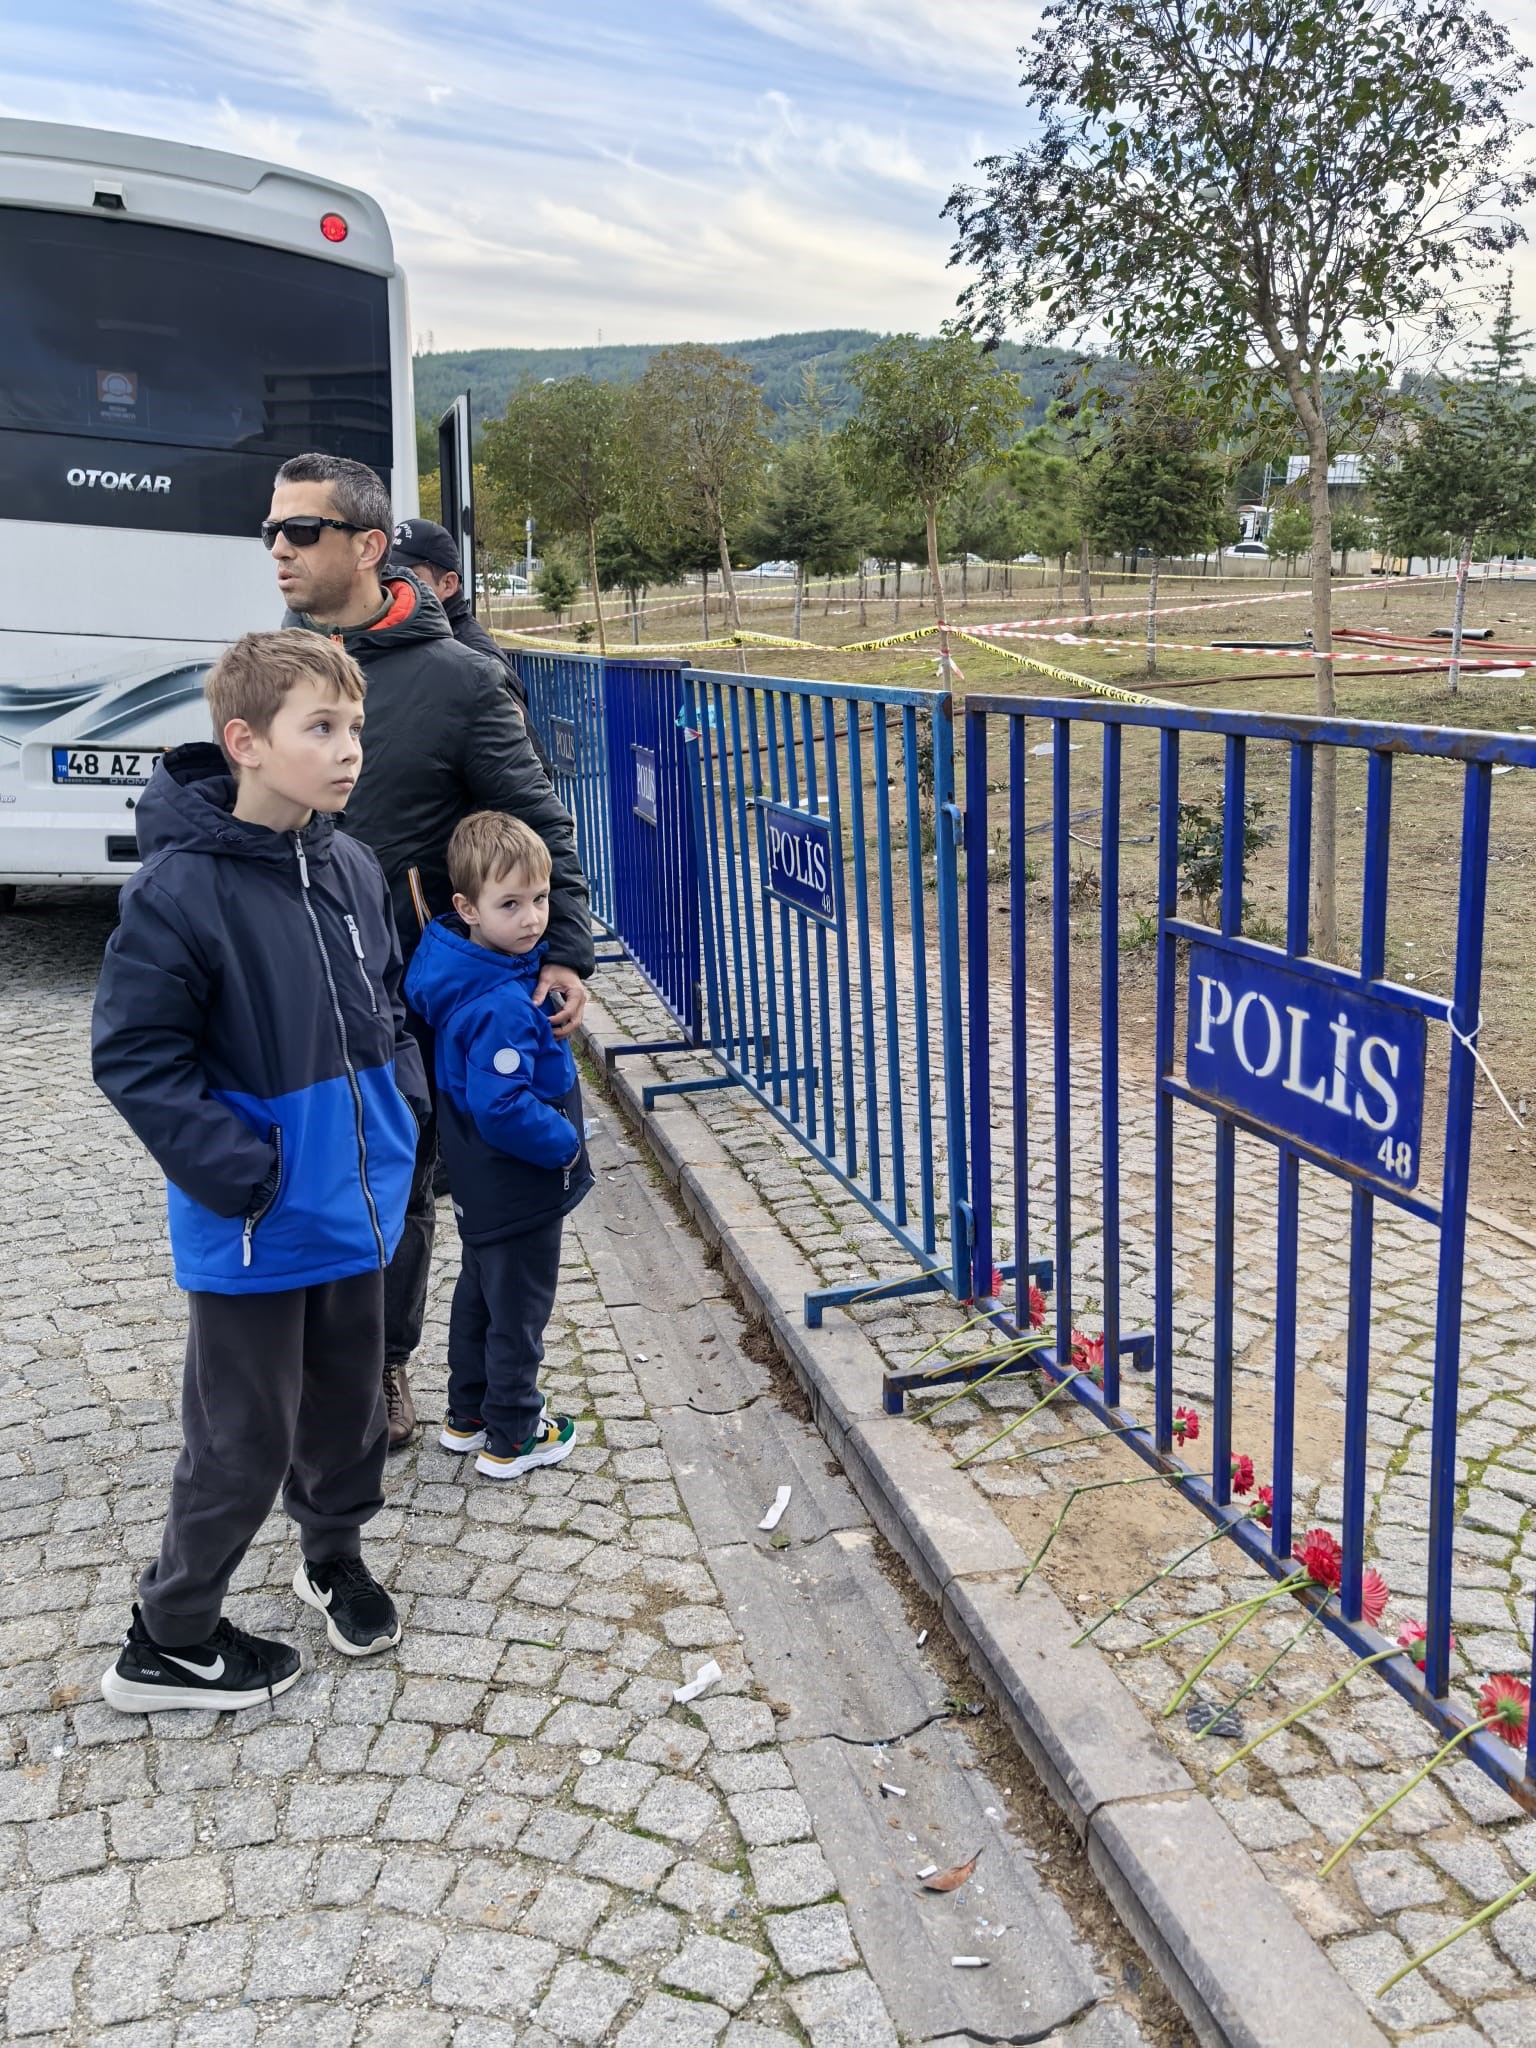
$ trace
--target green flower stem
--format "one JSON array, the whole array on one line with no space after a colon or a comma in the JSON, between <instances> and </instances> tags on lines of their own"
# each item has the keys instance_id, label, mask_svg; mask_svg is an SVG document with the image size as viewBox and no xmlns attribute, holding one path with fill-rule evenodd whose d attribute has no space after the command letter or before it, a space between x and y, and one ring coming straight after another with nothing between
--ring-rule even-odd
<instances>
[{"instance_id":1,"label":"green flower stem","mask_svg":"<svg viewBox=\"0 0 1536 2048\"><path fill-rule=\"evenodd\" d=\"M1054 1450L1075 1448L1077 1444L1090 1443L1107 1438L1121 1438L1144 1426L1138 1423L1131 1423L1120 1428L1100 1431L1078 1438L1073 1444L1063 1445L1053 1440L1012 1455L1002 1462L1014 1462Z\"/></svg>"},{"instance_id":2,"label":"green flower stem","mask_svg":"<svg viewBox=\"0 0 1536 2048\"><path fill-rule=\"evenodd\" d=\"M979 1323L990 1319L990 1312L984 1310L966 1320L953 1331L946 1333L926 1350L918 1355L905 1370L911 1371L939 1351L954 1338Z\"/></svg>"},{"instance_id":3,"label":"green flower stem","mask_svg":"<svg viewBox=\"0 0 1536 2048\"><path fill-rule=\"evenodd\" d=\"M1203 1740L1223 1713L1234 1711L1256 1692L1279 1662L1297 1646L1321 1618L1321 1611L1315 1608L1294 1636L1290 1638L1249 1683L1227 1706L1220 1709L1212 1717L1195 1735L1196 1740Z\"/></svg>"},{"instance_id":4,"label":"green flower stem","mask_svg":"<svg viewBox=\"0 0 1536 2048\"><path fill-rule=\"evenodd\" d=\"M929 1421L948 1406L972 1393L1025 1354L1031 1347L1031 1340L1022 1340L1003 1347L996 1355L996 1361L987 1372L963 1384L955 1391L925 1411L923 1419ZM961 1366L978 1363L995 1354L984 1352L969 1360L956 1362Z\"/></svg>"},{"instance_id":5,"label":"green flower stem","mask_svg":"<svg viewBox=\"0 0 1536 2048\"><path fill-rule=\"evenodd\" d=\"M1262 1598L1252 1603L1214 1647L1199 1661L1194 1669L1185 1679L1163 1712L1163 1717L1168 1718L1176 1711L1201 1676L1232 1642L1242 1633L1264 1605L1268 1604L1268 1598Z\"/></svg>"},{"instance_id":6,"label":"green flower stem","mask_svg":"<svg viewBox=\"0 0 1536 2048\"><path fill-rule=\"evenodd\" d=\"M1104 1624L1121 1613L1140 1596L1171 1575L1185 1562L1205 1549L1235 1528L1238 1523L1223 1523L1109 1609L1075 1638L1071 1646L1075 1647L1087 1640ZM1256 1511L1251 1507L1246 1514L1250 1516Z\"/></svg>"},{"instance_id":7,"label":"green flower stem","mask_svg":"<svg viewBox=\"0 0 1536 2048\"><path fill-rule=\"evenodd\" d=\"M1094 1482L1074 1487L1068 1494L1044 1542L1016 1586L1015 1593L1020 1591L1040 1565L1060 1530L1067 1514L1076 1499L1082 1494L1114 1487L1131 1487L1144 1484L1164 1482L1173 1475L1154 1473L1143 1476Z\"/></svg>"},{"instance_id":8,"label":"green flower stem","mask_svg":"<svg viewBox=\"0 0 1536 2048\"><path fill-rule=\"evenodd\" d=\"M1084 1375L1081 1368L1072 1371L1057 1382L1053 1382L1045 1395L1031 1407L1015 1418L1001 1431L986 1443L955 1461L954 1469L960 1469L1006 1438L1011 1433L1029 1419L1075 1379Z\"/></svg>"},{"instance_id":9,"label":"green flower stem","mask_svg":"<svg viewBox=\"0 0 1536 2048\"><path fill-rule=\"evenodd\" d=\"M1395 1648L1379 1652L1354 1664L1350 1670L1323 1690L1270 1725L1222 1763L1213 1776L1218 1777L1270 1739L1334 1696L1364 1671L1394 1655L1403 1654Z\"/></svg>"},{"instance_id":10,"label":"green flower stem","mask_svg":"<svg viewBox=\"0 0 1536 2048\"><path fill-rule=\"evenodd\" d=\"M1532 1872L1498 1898L1461 1923L1450 1933L1400 1967L1379 1989L1376 1996L1381 1998L1400 1981L1457 1941L1464 1935L1496 1917L1536 1882L1536 1872Z\"/></svg>"},{"instance_id":11,"label":"green flower stem","mask_svg":"<svg viewBox=\"0 0 1536 2048\"><path fill-rule=\"evenodd\" d=\"M1320 1867L1319 1876L1326 1876L1369 1829L1396 1805L1458 1747L1473 1735L1494 1724L1498 1716L1489 1716L1461 1730L1446 1742L1434 1756L1359 1824L1349 1836Z\"/></svg>"},{"instance_id":12,"label":"green flower stem","mask_svg":"<svg viewBox=\"0 0 1536 2048\"><path fill-rule=\"evenodd\" d=\"M1189 1618L1161 1636L1137 1647L1135 1654L1143 1654L1157 1648L1196 1628L1263 1605L1307 1582L1307 1573L1292 1574L1286 1580L1262 1593L1230 1604L1216 1610Z\"/></svg>"}]
</instances>

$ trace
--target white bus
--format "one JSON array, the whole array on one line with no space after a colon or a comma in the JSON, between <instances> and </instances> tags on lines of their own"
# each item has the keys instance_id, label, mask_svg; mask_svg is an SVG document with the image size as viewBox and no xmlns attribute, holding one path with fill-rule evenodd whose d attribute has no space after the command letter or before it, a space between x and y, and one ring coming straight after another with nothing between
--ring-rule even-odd
<instances>
[{"instance_id":1,"label":"white bus","mask_svg":"<svg viewBox=\"0 0 1536 2048\"><path fill-rule=\"evenodd\" d=\"M247 629L276 625L282 613L269 559L257 537L279 461L311 448L358 458L383 475L399 518L417 511L416 453L405 284L380 207L364 195L303 173L204 149L92 130L0 118L0 763L0 909L12 907L17 887L120 883L137 861L133 808L161 749L209 735L201 681L221 646Z\"/></svg>"}]
</instances>

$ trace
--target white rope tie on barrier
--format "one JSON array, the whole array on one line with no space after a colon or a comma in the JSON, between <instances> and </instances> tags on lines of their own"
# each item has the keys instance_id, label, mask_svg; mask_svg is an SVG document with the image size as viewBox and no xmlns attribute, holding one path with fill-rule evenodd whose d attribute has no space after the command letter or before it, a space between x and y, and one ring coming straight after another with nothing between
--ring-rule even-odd
<instances>
[{"instance_id":1,"label":"white rope tie on barrier","mask_svg":"<svg viewBox=\"0 0 1536 2048\"><path fill-rule=\"evenodd\" d=\"M1482 1030L1483 1018L1480 1010L1477 1024L1470 1035L1459 1030L1450 1016L1446 1020L1452 1036L1470 1052L1504 1110L1519 1129L1523 1131L1526 1127L1524 1121L1511 1105L1475 1042Z\"/></svg>"}]
</instances>

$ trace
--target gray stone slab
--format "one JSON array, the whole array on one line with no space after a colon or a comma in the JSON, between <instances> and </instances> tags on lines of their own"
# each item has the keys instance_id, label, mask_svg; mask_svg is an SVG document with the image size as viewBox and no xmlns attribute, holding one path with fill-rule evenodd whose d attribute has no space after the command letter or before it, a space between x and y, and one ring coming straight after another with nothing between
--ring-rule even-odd
<instances>
[{"instance_id":1,"label":"gray stone slab","mask_svg":"<svg viewBox=\"0 0 1536 2048\"><path fill-rule=\"evenodd\" d=\"M1015 1576L952 1586L944 1604L972 1665L1000 1698L1013 1733L1081 1834L1099 1805L1118 1799L1174 1794L1192 1790L1190 1778L1150 1726L1142 1709L1091 1644L1071 1647L1080 1626L1047 1586L1032 1580L1017 1593Z\"/></svg>"},{"instance_id":2,"label":"gray stone slab","mask_svg":"<svg viewBox=\"0 0 1536 2048\"><path fill-rule=\"evenodd\" d=\"M1286 1903L1200 1795L1182 1798L1118 1803L1095 1813L1088 1838L1090 1862L1123 1918L1163 1975L1203 2044L1213 2048L1294 2048L1300 2041L1344 2048L1381 2048L1387 2037L1294 1917Z\"/></svg>"},{"instance_id":3,"label":"gray stone slab","mask_svg":"<svg viewBox=\"0 0 1536 2048\"><path fill-rule=\"evenodd\" d=\"M811 1740L833 1732L853 1741L882 1741L916 1726L945 1707L943 1683L912 1650L913 1636L897 1592L878 1567L868 1530L838 1531L813 1545L763 1552L738 1545L712 1553L709 1561L722 1590L729 1615L741 1632L757 1679L774 1702L790 1707L780 1724L784 1740Z\"/></svg>"},{"instance_id":4,"label":"gray stone slab","mask_svg":"<svg viewBox=\"0 0 1536 2048\"><path fill-rule=\"evenodd\" d=\"M1045 1890L1003 1824L1000 1808L986 1814L990 1790L985 1776L965 1766L974 1761L963 1731L940 1724L924 1730L920 1741L878 1754L832 1740L792 1746L791 1767L817 1823L818 1845L835 1873L860 1950L904 2038L923 2041L947 2033L967 2033L980 2040L1004 2040L1061 2026L1093 1999L1092 1968L1056 1896ZM977 1897L921 1893L914 1872L927 1863L954 1864L980 1850L985 1918L1008 1929L986 1971L955 1971L950 1958L973 1949ZM904 1787L899 1828L888 1826L897 1802L878 1795L882 1778Z\"/></svg>"},{"instance_id":5,"label":"gray stone slab","mask_svg":"<svg viewBox=\"0 0 1536 2048\"><path fill-rule=\"evenodd\" d=\"M832 1530L867 1526L868 1518L842 1472L829 1472L825 1442L771 1400L760 1400L735 1412L707 1416L683 1405L658 1412L664 1444L686 1510L700 1540L708 1548L735 1543L751 1544L768 1555L770 1539L756 1528L782 1484L792 1487L791 1501L778 1526L793 1547L816 1541Z\"/></svg>"}]
</instances>

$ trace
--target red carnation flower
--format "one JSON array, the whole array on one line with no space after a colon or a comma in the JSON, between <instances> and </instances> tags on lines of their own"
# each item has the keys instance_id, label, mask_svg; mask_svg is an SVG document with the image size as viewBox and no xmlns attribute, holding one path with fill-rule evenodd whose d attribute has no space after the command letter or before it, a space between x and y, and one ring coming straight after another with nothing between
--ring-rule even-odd
<instances>
[{"instance_id":1,"label":"red carnation flower","mask_svg":"<svg viewBox=\"0 0 1536 2048\"><path fill-rule=\"evenodd\" d=\"M1427 1648L1427 1633L1425 1625L1417 1620L1409 1619L1402 1624L1396 1639L1398 1646L1404 1650L1421 1672L1425 1667ZM1450 1647L1455 1648L1457 1640L1453 1634L1449 1639Z\"/></svg>"},{"instance_id":2,"label":"red carnation flower","mask_svg":"<svg viewBox=\"0 0 1536 2048\"><path fill-rule=\"evenodd\" d=\"M1247 1495L1253 1488L1255 1475L1252 1459L1246 1454L1233 1454L1231 1458L1231 1473L1230 1484L1232 1493L1241 1496Z\"/></svg>"},{"instance_id":3,"label":"red carnation flower","mask_svg":"<svg viewBox=\"0 0 1536 2048\"><path fill-rule=\"evenodd\" d=\"M989 1292L990 1298L1001 1299L1003 1291L1004 1279L1001 1271L995 1264L991 1270Z\"/></svg>"},{"instance_id":4,"label":"red carnation flower","mask_svg":"<svg viewBox=\"0 0 1536 2048\"><path fill-rule=\"evenodd\" d=\"M1040 1328L1045 1320L1046 1306L1045 1297L1038 1287L1031 1284L1028 1291L1028 1313L1030 1328Z\"/></svg>"},{"instance_id":5,"label":"red carnation flower","mask_svg":"<svg viewBox=\"0 0 1536 2048\"><path fill-rule=\"evenodd\" d=\"M1071 1363L1074 1368L1090 1377L1095 1385L1102 1386L1105 1348L1105 1340L1102 1331L1096 1339L1089 1339L1084 1332L1074 1331L1072 1336Z\"/></svg>"},{"instance_id":6,"label":"red carnation flower","mask_svg":"<svg viewBox=\"0 0 1536 2048\"><path fill-rule=\"evenodd\" d=\"M1512 1747L1523 1748L1527 1740L1530 1699L1530 1688L1526 1683L1509 1675L1493 1675L1484 1683L1479 1695L1479 1717L1491 1721L1495 1731Z\"/></svg>"},{"instance_id":7,"label":"red carnation flower","mask_svg":"<svg viewBox=\"0 0 1536 2048\"><path fill-rule=\"evenodd\" d=\"M1253 1512L1255 1520L1262 1526L1268 1528L1272 1526L1273 1496L1273 1486L1266 1485L1259 1488L1257 1494L1258 1505Z\"/></svg>"},{"instance_id":8,"label":"red carnation flower","mask_svg":"<svg viewBox=\"0 0 1536 2048\"><path fill-rule=\"evenodd\" d=\"M1180 1445L1198 1440L1200 1429L1198 1412L1194 1409L1181 1406L1175 1409L1173 1421L1173 1434Z\"/></svg>"},{"instance_id":9,"label":"red carnation flower","mask_svg":"<svg viewBox=\"0 0 1536 2048\"><path fill-rule=\"evenodd\" d=\"M1326 1529L1316 1528L1307 1533L1295 1554L1313 1582L1333 1592L1339 1589L1342 1573L1342 1552L1335 1538Z\"/></svg>"},{"instance_id":10,"label":"red carnation flower","mask_svg":"<svg viewBox=\"0 0 1536 2048\"><path fill-rule=\"evenodd\" d=\"M1388 1586L1380 1574L1373 1569L1366 1569L1363 1574L1361 1599L1363 1616L1373 1627L1379 1626L1389 1598Z\"/></svg>"}]
</instances>

